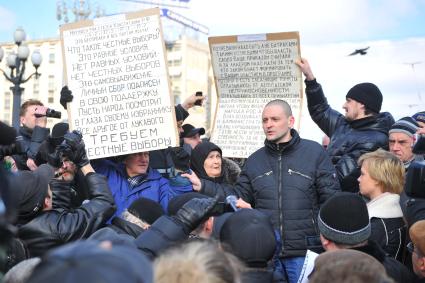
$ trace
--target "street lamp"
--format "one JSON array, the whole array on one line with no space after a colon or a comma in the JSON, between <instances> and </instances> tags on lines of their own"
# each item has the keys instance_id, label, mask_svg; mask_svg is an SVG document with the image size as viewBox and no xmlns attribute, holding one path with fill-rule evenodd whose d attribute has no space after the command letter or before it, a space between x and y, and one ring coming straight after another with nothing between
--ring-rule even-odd
<instances>
[{"instance_id":1,"label":"street lamp","mask_svg":"<svg viewBox=\"0 0 425 283\"><path fill-rule=\"evenodd\" d=\"M12 82L14 86L9 88L13 91L13 100L12 123L13 127L19 130L20 122L19 115L21 104L21 96L24 89L19 86L28 81L33 75L37 79L41 74L37 71L39 66L41 65L42 59L40 52L36 50L32 53L31 58L32 63L35 68L35 72L29 76L25 80L24 75L26 62L30 52L28 46L24 42L26 38L25 31L19 27L14 33L14 40L16 45L18 46L17 53L12 53L7 56L6 60L6 64L10 69L10 73L9 75L1 69L0 70L8 81ZM3 50L0 46L0 63L3 58L4 54Z\"/></svg>"}]
</instances>

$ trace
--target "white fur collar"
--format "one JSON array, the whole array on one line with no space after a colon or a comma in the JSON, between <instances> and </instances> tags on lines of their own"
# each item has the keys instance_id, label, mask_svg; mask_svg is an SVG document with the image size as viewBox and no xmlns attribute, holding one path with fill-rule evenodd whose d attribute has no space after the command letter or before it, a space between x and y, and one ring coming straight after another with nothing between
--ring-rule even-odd
<instances>
[{"instance_id":1,"label":"white fur collar","mask_svg":"<svg viewBox=\"0 0 425 283\"><path fill-rule=\"evenodd\" d=\"M403 216L399 202L400 196L397 194L388 193L384 193L367 203L368 212L369 214L369 218L373 217L386 219L387 218L394 218L403 217Z\"/></svg>"}]
</instances>

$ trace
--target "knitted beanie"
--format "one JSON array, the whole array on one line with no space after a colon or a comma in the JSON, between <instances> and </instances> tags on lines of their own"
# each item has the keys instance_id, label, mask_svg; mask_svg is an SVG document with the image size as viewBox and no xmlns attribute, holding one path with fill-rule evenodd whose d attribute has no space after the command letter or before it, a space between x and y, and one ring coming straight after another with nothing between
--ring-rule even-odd
<instances>
[{"instance_id":1,"label":"knitted beanie","mask_svg":"<svg viewBox=\"0 0 425 283\"><path fill-rule=\"evenodd\" d=\"M363 242L367 240L371 233L371 228L366 203L360 196L352 193L345 192L343 193L339 193L327 200L320 210L318 218L318 225L320 232L325 238L338 244L355 245Z\"/></svg>"},{"instance_id":2,"label":"knitted beanie","mask_svg":"<svg viewBox=\"0 0 425 283\"><path fill-rule=\"evenodd\" d=\"M383 97L381 92L378 87L374 84L370 83L362 83L356 85L349 90L345 98L350 98L365 105L369 109L377 113L379 113L382 105Z\"/></svg>"},{"instance_id":3,"label":"knitted beanie","mask_svg":"<svg viewBox=\"0 0 425 283\"><path fill-rule=\"evenodd\" d=\"M403 133L411 137L415 134L418 129L419 125L417 123L413 118L409 117L403 117L392 125L389 131L390 135L392 133Z\"/></svg>"},{"instance_id":4,"label":"knitted beanie","mask_svg":"<svg viewBox=\"0 0 425 283\"><path fill-rule=\"evenodd\" d=\"M425 123L425 111L420 111L422 112L419 112L413 115L412 118L416 120L418 122L420 122Z\"/></svg>"}]
</instances>

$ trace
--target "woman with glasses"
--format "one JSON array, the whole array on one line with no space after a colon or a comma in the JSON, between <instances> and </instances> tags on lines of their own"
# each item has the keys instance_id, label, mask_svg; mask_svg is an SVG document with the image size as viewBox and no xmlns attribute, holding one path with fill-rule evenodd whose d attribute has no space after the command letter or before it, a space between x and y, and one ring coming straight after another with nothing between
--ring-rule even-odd
<instances>
[{"instance_id":1,"label":"woman with glasses","mask_svg":"<svg viewBox=\"0 0 425 283\"><path fill-rule=\"evenodd\" d=\"M403 189L405 170L402 162L393 154L378 148L379 150L365 154L360 157L358 162L361 167L361 174L358 179L359 183L360 192L364 197L368 199L367 206L372 229L372 233L370 239L376 242L391 256L401 261L405 238L406 226L403 219L403 215L399 203L399 195Z\"/></svg>"}]
</instances>

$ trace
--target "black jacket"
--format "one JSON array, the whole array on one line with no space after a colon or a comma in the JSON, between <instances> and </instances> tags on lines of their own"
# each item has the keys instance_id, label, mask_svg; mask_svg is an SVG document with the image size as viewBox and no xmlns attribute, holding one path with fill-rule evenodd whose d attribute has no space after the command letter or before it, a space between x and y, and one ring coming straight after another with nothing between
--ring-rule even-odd
<instances>
[{"instance_id":1,"label":"black jacket","mask_svg":"<svg viewBox=\"0 0 425 283\"><path fill-rule=\"evenodd\" d=\"M55 209L43 212L27 223L18 228L18 237L24 241L30 253L31 257L43 255L47 250L69 242L88 237L94 232L105 224L105 223L113 214L115 210L114 200L111 194L105 177L96 173L86 175L90 197L90 201L73 210L61 209Z\"/></svg>"},{"instance_id":2,"label":"black jacket","mask_svg":"<svg viewBox=\"0 0 425 283\"><path fill-rule=\"evenodd\" d=\"M374 151L380 148L388 149L388 132L394 120L390 113L385 112L380 114L353 121L347 121L343 115L330 107L324 95L321 85L314 81L306 81L306 92L308 107L312 120L316 123L325 134L331 138L327 150L336 169L337 175L343 191L359 192L357 179L360 174L357 163L358 158L364 153Z\"/></svg>"},{"instance_id":3,"label":"black jacket","mask_svg":"<svg viewBox=\"0 0 425 283\"><path fill-rule=\"evenodd\" d=\"M379 261L384 267L388 275L397 282L401 283L405 283L412 282L413 278L413 274L407 269L407 267L402 264L398 261L391 257L387 256L383 250L373 241L368 241L367 245L359 247L351 248L351 249L360 251L365 253L373 257Z\"/></svg>"},{"instance_id":4,"label":"black jacket","mask_svg":"<svg viewBox=\"0 0 425 283\"><path fill-rule=\"evenodd\" d=\"M375 217L371 219L371 228L372 232L369 239L373 240L380 245L381 248L390 256L402 262L404 252L404 248L406 244L406 226L404 222L403 218L375 218Z\"/></svg>"},{"instance_id":5,"label":"black jacket","mask_svg":"<svg viewBox=\"0 0 425 283\"><path fill-rule=\"evenodd\" d=\"M247 270L243 271L241 275L242 279L241 282L246 283L272 283L273 281L273 272L269 270L255 269L248 268Z\"/></svg>"},{"instance_id":6,"label":"black jacket","mask_svg":"<svg viewBox=\"0 0 425 283\"><path fill-rule=\"evenodd\" d=\"M17 168L20 170L29 170L26 164L28 158L36 159L36 156L40 147L42 143L48 136L50 132L50 128L44 128L37 126L32 130L26 127L19 127L19 136L22 136L22 146L25 153L16 154L12 156L16 163Z\"/></svg>"},{"instance_id":7,"label":"black jacket","mask_svg":"<svg viewBox=\"0 0 425 283\"><path fill-rule=\"evenodd\" d=\"M227 186L202 179L202 188L201 192L211 196L217 193L228 195L235 194L251 204L255 208L270 216L272 222L275 228L279 233L283 243L280 253L280 257L304 256L306 251L306 236L319 236L316 222L319 209L322 204L340 188L335 176L335 171L324 149L317 142L301 139L295 130L291 130L292 139L288 143L282 144L277 144L266 141L264 147L258 150L249 157L246 162L237 183L234 187Z\"/></svg>"}]
</instances>

